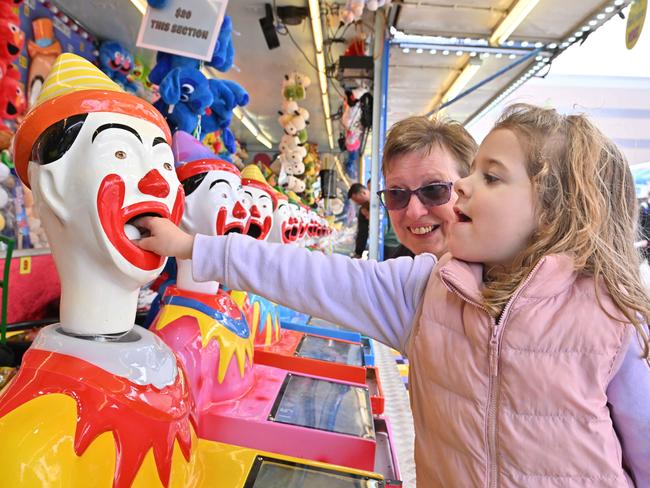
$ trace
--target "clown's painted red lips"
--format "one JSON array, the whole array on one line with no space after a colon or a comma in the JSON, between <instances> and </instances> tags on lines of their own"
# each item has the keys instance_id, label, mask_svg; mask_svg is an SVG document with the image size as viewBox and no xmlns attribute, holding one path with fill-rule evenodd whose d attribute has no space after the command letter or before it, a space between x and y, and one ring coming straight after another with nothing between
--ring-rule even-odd
<instances>
[{"instance_id":1,"label":"clown's painted red lips","mask_svg":"<svg viewBox=\"0 0 650 488\"><path fill-rule=\"evenodd\" d=\"M125 193L125 184L121 177L115 174L109 174L101 182L97 197L97 206L100 222L104 231L112 244L127 261L138 268L149 271L161 267L166 259L152 252L143 250L131 242L125 233L124 228L127 223L139 217L147 215L154 215L171 219L177 226L182 216L184 204L184 195L183 188L179 185L171 214L167 205L157 201L146 201L133 204L123 208Z\"/></svg>"},{"instance_id":2,"label":"clown's painted red lips","mask_svg":"<svg viewBox=\"0 0 650 488\"><path fill-rule=\"evenodd\" d=\"M247 233L248 229L248 223L244 224L242 221L237 221L226 224L227 219L228 215L228 210L222 207L218 210L216 225L216 235L226 235L230 233L239 233L243 234Z\"/></svg>"}]
</instances>

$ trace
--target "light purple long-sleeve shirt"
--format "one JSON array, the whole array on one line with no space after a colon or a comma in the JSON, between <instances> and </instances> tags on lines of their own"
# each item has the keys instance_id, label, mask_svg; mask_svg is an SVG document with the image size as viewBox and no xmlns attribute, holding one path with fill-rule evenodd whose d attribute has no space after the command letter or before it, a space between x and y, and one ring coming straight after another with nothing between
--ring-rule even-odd
<instances>
[{"instance_id":1,"label":"light purple long-sleeve shirt","mask_svg":"<svg viewBox=\"0 0 650 488\"><path fill-rule=\"evenodd\" d=\"M192 257L194 278L198 281L216 280L233 289L247 290L289 307L350 328L403 352L408 339L429 278L436 263L436 258L430 254L394 259L383 262L354 260L340 255L328 256L293 246L261 242L246 236L232 234L225 237L196 235ZM633 339L619 370L611 380L607 393L614 425L622 445L624 462L638 488L650 488L650 369L642 356L641 348L637 340Z\"/></svg>"}]
</instances>

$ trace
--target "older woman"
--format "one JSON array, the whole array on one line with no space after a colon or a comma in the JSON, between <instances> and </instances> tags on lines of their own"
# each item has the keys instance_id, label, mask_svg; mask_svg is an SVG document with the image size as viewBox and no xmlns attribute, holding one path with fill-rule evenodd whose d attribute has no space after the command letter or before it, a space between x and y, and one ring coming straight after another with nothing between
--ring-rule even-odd
<instances>
[{"instance_id":1,"label":"older woman","mask_svg":"<svg viewBox=\"0 0 650 488\"><path fill-rule=\"evenodd\" d=\"M453 205L456 199L451 183L467 175L478 146L469 133L457 122L432 119L421 116L413 116L405 119L393 125L388 134L384 149L382 170L385 180L385 189L379 192L382 201L388 212L391 223L403 248L397 255L415 255L423 253L431 253L439 257L447 251L447 234L450 224L454 219Z\"/></svg>"}]
</instances>

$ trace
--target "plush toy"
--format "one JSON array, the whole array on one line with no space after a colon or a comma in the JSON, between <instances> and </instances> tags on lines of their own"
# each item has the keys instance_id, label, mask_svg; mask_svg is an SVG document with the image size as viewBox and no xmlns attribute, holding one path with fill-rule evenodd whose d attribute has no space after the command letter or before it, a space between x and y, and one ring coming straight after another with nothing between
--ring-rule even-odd
<instances>
[{"instance_id":1,"label":"plush toy","mask_svg":"<svg viewBox=\"0 0 650 488\"><path fill-rule=\"evenodd\" d=\"M0 119L9 120L14 120L26 110L26 100L24 91L19 80L20 76L17 69L10 65L8 70L5 76L0 83Z\"/></svg>"},{"instance_id":2,"label":"plush toy","mask_svg":"<svg viewBox=\"0 0 650 488\"><path fill-rule=\"evenodd\" d=\"M303 174L305 169L304 165L300 159L294 158L284 153L281 153L278 158L281 167L287 175L296 176Z\"/></svg>"},{"instance_id":3,"label":"plush toy","mask_svg":"<svg viewBox=\"0 0 650 488\"><path fill-rule=\"evenodd\" d=\"M286 190L295 192L296 193L301 193L305 190L306 186L304 181L291 175L288 175L284 185L283 185Z\"/></svg>"},{"instance_id":4,"label":"plush toy","mask_svg":"<svg viewBox=\"0 0 650 488\"><path fill-rule=\"evenodd\" d=\"M285 76L282 83L282 95L285 100L294 101L303 100L306 96L306 88L311 85L311 80L305 75L297 72L293 72L286 75Z\"/></svg>"},{"instance_id":5,"label":"plush toy","mask_svg":"<svg viewBox=\"0 0 650 488\"><path fill-rule=\"evenodd\" d=\"M299 147L300 142L298 137L293 135L288 134L284 134L281 138L279 146L279 151L282 153L287 152L298 147Z\"/></svg>"},{"instance_id":6,"label":"plush toy","mask_svg":"<svg viewBox=\"0 0 650 488\"><path fill-rule=\"evenodd\" d=\"M154 105L166 118L172 130L181 130L192 134L197 127L199 118L213 102L213 97L206 78L199 70L188 68L175 68L165 77L159 87L160 98Z\"/></svg>"},{"instance_id":7,"label":"plush toy","mask_svg":"<svg viewBox=\"0 0 650 488\"><path fill-rule=\"evenodd\" d=\"M220 129L224 130L227 129L231 122L233 109L237 106L245 106L249 101L249 96L245 89L235 82L230 80L209 79L209 87L213 97L209 113L202 121L202 134L206 134Z\"/></svg>"},{"instance_id":8,"label":"plush toy","mask_svg":"<svg viewBox=\"0 0 650 488\"><path fill-rule=\"evenodd\" d=\"M47 18L39 18L32 21L32 29L34 40L29 40L27 46L30 60L27 84L27 89L28 105L32 107L40 94L43 83L50 71L56 58L61 54L62 50L61 44L57 40L54 34L53 23L51 19Z\"/></svg>"},{"instance_id":9,"label":"plush toy","mask_svg":"<svg viewBox=\"0 0 650 488\"><path fill-rule=\"evenodd\" d=\"M295 113L297 113L299 109L298 103L296 101L292 100L288 100L284 99L282 103L282 107L280 112L278 113L281 115Z\"/></svg>"},{"instance_id":10,"label":"plush toy","mask_svg":"<svg viewBox=\"0 0 650 488\"><path fill-rule=\"evenodd\" d=\"M134 84L137 88L135 93L141 98L143 98L152 103L158 99L158 88L154 86L148 78L151 68L141 59L136 57L133 64L133 68L127 78L129 82Z\"/></svg>"},{"instance_id":11,"label":"plush toy","mask_svg":"<svg viewBox=\"0 0 650 488\"><path fill-rule=\"evenodd\" d=\"M340 21L347 24L360 20L362 16L366 0L347 0L347 1L344 7L340 9L339 14Z\"/></svg>"},{"instance_id":12,"label":"plush toy","mask_svg":"<svg viewBox=\"0 0 650 488\"><path fill-rule=\"evenodd\" d=\"M209 64L219 71L224 72L228 71L232 66L234 59L234 47L232 41L232 33L233 29L231 17L229 16L224 16L213 55L210 63Z\"/></svg>"},{"instance_id":13,"label":"plush toy","mask_svg":"<svg viewBox=\"0 0 650 488\"><path fill-rule=\"evenodd\" d=\"M347 0L345 5L340 9L339 17L341 22L347 24L361 20L365 6L370 11L375 11L384 6L390 4L390 0Z\"/></svg>"},{"instance_id":14,"label":"plush toy","mask_svg":"<svg viewBox=\"0 0 650 488\"><path fill-rule=\"evenodd\" d=\"M294 136L298 135L300 140L299 132L305 129L308 122L302 115L293 113L295 114L289 114L281 115L278 120L279 123L287 134Z\"/></svg>"},{"instance_id":15,"label":"plush toy","mask_svg":"<svg viewBox=\"0 0 650 488\"><path fill-rule=\"evenodd\" d=\"M129 81L128 77L133 67L133 58L130 52L118 42L114 41L103 41L99 50L99 63L100 69L112 79L126 90L135 93L137 89L136 85Z\"/></svg>"},{"instance_id":16,"label":"plush toy","mask_svg":"<svg viewBox=\"0 0 650 488\"><path fill-rule=\"evenodd\" d=\"M20 19L14 12L12 8L8 8L6 2L1 4L6 6L0 9L0 63L2 71L5 72L7 68L18 56L24 44L25 39L25 35L20 26Z\"/></svg>"}]
</instances>

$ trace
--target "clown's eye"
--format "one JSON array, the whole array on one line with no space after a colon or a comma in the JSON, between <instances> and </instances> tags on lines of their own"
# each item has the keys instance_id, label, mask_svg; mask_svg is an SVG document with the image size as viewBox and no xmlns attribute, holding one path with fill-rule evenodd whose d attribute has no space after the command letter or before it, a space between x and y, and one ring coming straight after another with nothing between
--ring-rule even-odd
<instances>
[{"instance_id":1,"label":"clown's eye","mask_svg":"<svg viewBox=\"0 0 650 488\"><path fill-rule=\"evenodd\" d=\"M171 164L167 162L163 164L163 166L166 170L171 171L173 168Z\"/></svg>"},{"instance_id":2,"label":"clown's eye","mask_svg":"<svg viewBox=\"0 0 650 488\"><path fill-rule=\"evenodd\" d=\"M119 150L115 152L115 157L118 159L125 159L127 156L126 152L121 150Z\"/></svg>"}]
</instances>

